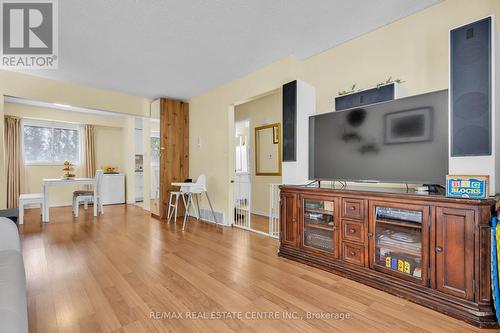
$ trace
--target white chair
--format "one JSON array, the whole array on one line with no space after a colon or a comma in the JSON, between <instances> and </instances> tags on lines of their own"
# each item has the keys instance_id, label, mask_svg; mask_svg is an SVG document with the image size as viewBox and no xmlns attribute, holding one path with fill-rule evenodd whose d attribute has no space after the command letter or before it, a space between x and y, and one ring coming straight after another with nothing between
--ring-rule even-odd
<instances>
[{"instance_id":1,"label":"white chair","mask_svg":"<svg viewBox=\"0 0 500 333\"><path fill-rule=\"evenodd\" d=\"M169 225L172 216L178 217L177 216L177 209L179 198L181 194L181 192L176 191L172 191L170 192L169 203L167 213L167 222ZM172 202L172 198L173 199L175 198L174 202Z\"/></svg>"},{"instance_id":2,"label":"white chair","mask_svg":"<svg viewBox=\"0 0 500 333\"><path fill-rule=\"evenodd\" d=\"M193 199L193 195L196 200L196 207L195 211L197 214L197 219L201 218L200 217L199 199L198 197L204 193L206 196L215 222L217 225L217 220L209 197L206 185L206 178L203 174L198 177L195 186L191 186L186 189L183 196L184 204L186 208L186 212L184 218L183 226L182 230L185 230L187 219L189 215L189 208L194 204ZM187 196L187 199L184 197Z\"/></svg>"},{"instance_id":3,"label":"white chair","mask_svg":"<svg viewBox=\"0 0 500 333\"><path fill-rule=\"evenodd\" d=\"M177 216L177 210L180 196L181 197L182 197L184 205L184 207L186 207L186 203L185 196L187 193L188 187L184 186L182 186L179 191L171 191L170 193L168 210L167 211L167 219L168 217L167 224L168 224L173 216L175 216L174 220L176 220ZM199 220L199 216L198 214L198 218Z\"/></svg>"},{"instance_id":4,"label":"white chair","mask_svg":"<svg viewBox=\"0 0 500 333\"><path fill-rule=\"evenodd\" d=\"M18 218L19 224L23 224L24 222L24 209L25 205L33 204L37 204L40 205L42 220L44 220L45 209L44 204L44 197L43 193L35 193L31 194L21 194L19 197L19 203L18 207L19 211L19 215Z\"/></svg>"},{"instance_id":5,"label":"white chair","mask_svg":"<svg viewBox=\"0 0 500 333\"><path fill-rule=\"evenodd\" d=\"M96 170L95 177L95 185L93 190L79 190L73 192L73 201L72 208L74 217L78 217L79 206L81 201L85 202L84 203L84 209L87 210L88 208L88 202L93 201L94 195L94 191L96 191L97 202L92 203L95 205L98 205L98 210L101 214L105 214L104 213L102 198L102 186L103 170Z\"/></svg>"}]
</instances>

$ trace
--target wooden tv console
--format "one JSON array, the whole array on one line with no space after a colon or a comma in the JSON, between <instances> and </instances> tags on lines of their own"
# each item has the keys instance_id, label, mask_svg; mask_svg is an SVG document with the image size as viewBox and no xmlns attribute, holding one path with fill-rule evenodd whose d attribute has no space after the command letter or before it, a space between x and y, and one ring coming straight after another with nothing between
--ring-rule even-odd
<instances>
[{"instance_id":1,"label":"wooden tv console","mask_svg":"<svg viewBox=\"0 0 500 333\"><path fill-rule=\"evenodd\" d=\"M401 297L480 327L489 328L498 327L492 303L490 277L490 241L491 219L495 200L482 200L447 198L441 195L406 193L407 190L371 188L336 189L295 186L281 186L280 241L279 256L320 268Z\"/></svg>"}]
</instances>

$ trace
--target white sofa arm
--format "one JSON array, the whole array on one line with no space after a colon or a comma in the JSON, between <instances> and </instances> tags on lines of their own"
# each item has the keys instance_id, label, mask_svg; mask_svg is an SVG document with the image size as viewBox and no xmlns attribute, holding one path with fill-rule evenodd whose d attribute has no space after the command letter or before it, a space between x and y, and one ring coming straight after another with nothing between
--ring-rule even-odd
<instances>
[{"instance_id":1,"label":"white sofa arm","mask_svg":"<svg viewBox=\"0 0 500 333\"><path fill-rule=\"evenodd\" d=\"M20 238L18 232L17 225L12 221L4 217L0 217L0 251L7 250L15 250L21 252Z\"/></svg>"}]
</instances>

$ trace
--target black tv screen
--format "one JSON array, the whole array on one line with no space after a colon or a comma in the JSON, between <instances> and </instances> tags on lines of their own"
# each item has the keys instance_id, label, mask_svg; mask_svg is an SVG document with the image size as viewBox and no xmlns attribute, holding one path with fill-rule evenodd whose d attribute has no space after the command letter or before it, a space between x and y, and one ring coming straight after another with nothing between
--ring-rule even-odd
<instances>
[{"instance_id":1,"label":"black tv screen","mask_svg":"<svg viewBox=\"0 0 500 333\"><path fill-rule=\"evenodd\" d=\"M359 108L316 115L309 118L309 179L320 180L367 181L406 183L445 184L445 177L448 171L448 90L434 92L371 105Z\"/></svg>"}]
</instances>

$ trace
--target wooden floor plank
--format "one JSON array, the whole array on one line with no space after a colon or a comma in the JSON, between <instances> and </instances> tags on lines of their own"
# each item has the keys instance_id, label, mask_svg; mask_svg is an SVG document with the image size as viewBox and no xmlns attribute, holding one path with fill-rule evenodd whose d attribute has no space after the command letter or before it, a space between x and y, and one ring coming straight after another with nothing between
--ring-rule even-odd
<instances>
[{"instance_id":1,"label":"wooden floor plank","mask_svg":"<svg viewBox=\"0 0 500 333\"><path fill-rule=\"evenodd\" d=\"M297 263L277 256L278 241L264 236L235 228L225 228L190 220L186 231L181 230L181 221L169 224L154 219L139 207L131 205L107 206L104 215L94 218L91 210L82 211L79 218L72 218L70 207L52 208L50 224L41 224L38 210L28 210L21 231L27 281L29 328L30 332L221 332L483 332L500 332L499 330L481 330L460 321L375 289L324 271ZM351 319L342 320L324 319L307 319L307 313L338 312L349 313ZM274 312L278 317L256 320L255 316ZM240 318L213 319L227 313L240 314ZM201 315L215 316L203 319ZM178 312L181 317L171 317Z\"/></svg>"}]
</instances>

